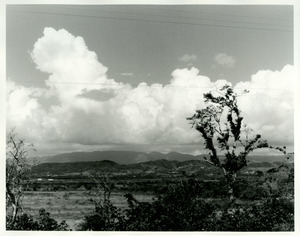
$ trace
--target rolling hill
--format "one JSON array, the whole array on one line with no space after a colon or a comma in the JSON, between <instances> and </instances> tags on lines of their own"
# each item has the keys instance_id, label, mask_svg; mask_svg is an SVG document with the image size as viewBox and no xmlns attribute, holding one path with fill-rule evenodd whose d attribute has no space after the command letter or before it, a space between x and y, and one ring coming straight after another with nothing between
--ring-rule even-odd
<instances>
[{"instance_id":1,"label":"rolling hill","mask_svg":"<svg viewBox=\"0 0 300 236\"><path fill-rule=\"evenodd\" d=\"M166 154L155 152L149 153L149 154L141 152L121 151L96 151L94 152L79 152L65 153L52 156L37 157L36 159L38 163L59 163L78 162L99 161L108 160L116 162L120 164L131 164L152 161L163 159L170 160L184 161L191 160L203 159L202 157L179 153L173 152Z\"/></svg>"},{"instance_id":2,"label":"rolling hill","mask_svg":"<svg viewBox=\"0 0 300 236\"><path fill-rule=\"evenodd\" d=\"M173 161L162 159L158 160L131 164L119 164L115 162L106 160L100 161L78 162L54 163L42 163L32 167L31 174L41 174L48 175L46 174L57 175L79 174L81 173L94 171L104 173L135 173L148 171L152 171L164 173L168 171L175 170L179 171L195 169L201 169L201 167L215 168L203 161L199 160L186 161L182 162L174 160Z\"/></svg>"},{"instance_id":3,"label":"rolling hill","mask_svg":"<svg viewBox=\"0 0 300 236\"><path fill-rule=\"evenodd\" d=\"M180 173L184 172L192 174L193 173L208 173L212 172L217 173L222 171L218 168L213 166L202 160L194 160L182 161L161 159L157 160L137 163L129 164L120 164L116 162L110 160L94 161L72 162L48 163L43 163L36 165L32 167L31 173L37 175L41 174L46 175L67 175L74 174L76 175L86 173L96 172L104 174L112 174L121 173L125 174L144 173L148 171L152 173ZM251 162L242 170L266 170L282 165L282 163L278 162Z\"/></svg>"},{"instance_id":4,"label":"rolling hill","mask_svg":"<svg viewBox=\"0 0 300 236\"><path fill-rule=\"evenodd\" d=\"M99 161L108 160L121 164L131 164L140 163L159 160L179 161L180 162L192 160L203 160L203 157L208 155L198 155L196 156L188 154L184 154L176 152L171 152L167 154L156 152L146 153L142 152L124 151L97 151L93 152L78 152L64 153L52 156L36 157L37 163L62 163ZM264 156L255 155L247 157L250 162L280 162L285 159L281 156ZM288 161L293 163L293 158Z\"/></svg>"}]
</instances>

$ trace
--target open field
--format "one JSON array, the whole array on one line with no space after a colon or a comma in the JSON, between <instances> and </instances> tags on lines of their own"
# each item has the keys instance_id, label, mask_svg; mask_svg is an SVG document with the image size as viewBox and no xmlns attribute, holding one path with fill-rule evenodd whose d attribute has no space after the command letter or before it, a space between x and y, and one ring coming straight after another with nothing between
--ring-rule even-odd
<instances>
[{"instance_id":1,"label":"open field","mask_svg":"<svg viewBox=\"0 0 300 236\"><path fill-rule=\"evenodd\" d=\"M23 207L24 212L31 214L33 216L37 216L39 209L43 208L47 211L50 212L52 217L58 221L66 220L70 228L74 230L76 224L77 224L82 220L83 216L93 211L94 209L94 204L88 199L98 199L94 192L86 191L50 191L46 192L38 191L29 191L24 193L23 203L24 209ZM126 193L124 192L113 192L111 195L111 200L116 207L126 208L127 206L126 198L122 196ZM133 194L137 200L142 201L152 201L153 195L142 194L140 193Z\"/></svg>"}]
</instances>

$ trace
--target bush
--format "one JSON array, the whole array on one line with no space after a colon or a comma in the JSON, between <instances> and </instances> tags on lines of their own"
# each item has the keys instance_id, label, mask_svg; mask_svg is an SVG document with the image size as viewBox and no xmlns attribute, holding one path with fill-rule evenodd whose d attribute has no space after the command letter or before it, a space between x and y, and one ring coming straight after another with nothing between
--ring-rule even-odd
<instances>
[{"instance_id":1,"label":"bush","mask_svg":"<svg viewBox=\"0 0 300 236\"><path fill-rule=\"evenodd\" d=\"M281 198L271 198L262 202L262 203L253 205L249 207L237 206L228 209L224 211L220 217L211 218L211 224L212 230L221 231L294 231L294 208L293 203L289 200Z\"/></svg>"},{"instance_id":2,"label":"bush","mask_svg":"<svg viewBox=\"0 0 300 236\"><path fill-rule=\"evenodd\" d=\"M164 194L159 196L152 202L139 202L130 194L126 194L128 205L128 209L122 211L116 207L108 200L95 204L95 210L93 214L85 217L83 222L80 226L79 230L105 230L116 231L120 230L131 231L293 231L294 227L294 213L293 202L287 199L281 198L271 198L261 201L242 203L230 203L227 199L213 200L205 200L201 198L202 194L202 185L197 181L190 179L175 185L169 185Z\"/></svg>"},{"instance_id":3,"label":"bush","mask_svg":"<svg viewBox=\"0 0 300 236\"><path fill-rule=\"evenodd\" d=\"M126 211L126 230L131 231L139 230L140 231L196 231L206 229L206 220L208 215L212 214L215 208L211 203L207 203L203 200L199 199L199 193L201 193L198 183L192 179L186 181L182 181L180 184L173 186L171 185L163 196L158 197L153 203L147 203L139 202L130 194L126 195L129 207Z\"/></svg>"},{"instance_id":4,"label":"bush","mask_svg":"<svg viewBox=\"0 0 300 236\"><path fill-rule=\"evenodd\" d=\"M189 199L186 201L180 201L184 199L177 199L173 198L171 201L167 201L167 198L161 198L152 203L139 203L127 210L126 230L131 231L198 231L206 229L206 216L212 214L214 207L210 204L206 203L202 200L193 199Z\"/></svg>"},{"instance_id":5,"label":"bush","mask_svg":"<svg viewBox=\"0 0 300 236\"><path fill-rule=\"evenodd\" d=\"M111 200L107 200L102 203L96 202L94 202L95 206L95 209L93 214L88 215L84 216L84 219L82 223L81 223L77 226L77 230L84 231L90 231L88 230L97 231L116 231L123 230L123 226L124 218L122 214L120 209L114 206L110 201Z\"/></svg>"},{"instance_id":6,"label":"bush","mask_svg":"<svg viewBox=\"0 0 300 236\"><path fill-rule=\"evenodd\" d=\"M24 215L19 216L16 218L16 222L12 223L12 218L11 216L7 216L6 219L6 229L9 230L37 230L38 228L38 224L37 222L33 220L32 216L31 216L27 214L22 214Z\"/></svg>"},{"instance_id":7,"label":"bush","mask_svg":"<svg viewBox=\"0 0 300 236\"><path fill-rule=\"evenodd\" d=\"M59 223L54 219L50 217L50 213L45 211L45 209L40 209L39 211L39 215L36 220L30 215L26 214L17 217L15 222L12 222L12 218L11 216L7 216L6 221L6 229L9 230L17 230L38 231L69 231L68 226L64 220L60 223Z\"/></svg>"}]
</instances>

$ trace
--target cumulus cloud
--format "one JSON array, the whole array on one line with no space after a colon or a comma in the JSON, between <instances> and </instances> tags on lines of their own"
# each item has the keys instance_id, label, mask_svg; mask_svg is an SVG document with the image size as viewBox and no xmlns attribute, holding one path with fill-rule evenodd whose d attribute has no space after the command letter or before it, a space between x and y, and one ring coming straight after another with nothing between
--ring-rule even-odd
<instances>
[{"instance_id":1,"label":"cumulus cloud","mask_svg":"<svg viewBox=\"0 0 300 236\"><path fill-rule=\"evenodd\" d=\"M31 140L42 140L45 136L47 141L50 141L57 138L55 131L48 128L55 128L56 118L49 117L46 109L39 103L39 98L49 96L48 92L44 89L38 88L29 88L18 85L9 79L7 82L7 99L6 97L7 103L6 107L7 113L7 131L14 127L17 127L18 131L23 136Z\"/></svg>"},{"instance_id":2,"label":"cumulus cloud","mask_svg":"<svg viewBox=\"0 0 300 236\"><path fill-rule=\"evenodd\" d=\"M107 68L97 60L97 55L88 49L83 38L74 36L65 30L55 30L51 28L45 28L43 37L37 40L32 51L31 55L39 70L49 73L49 77L45 82L48 89L32 88L26 88L9 81L7 85L7 119L9 124L17 127L21 134L37 141L41 148L52 147L59 144L63 151L62 143L74 147L88 147L100 145L107 146L123 144L138 145L172 145L176 147L201 142L200 135L190 127L185 117L192 116L196 109L200 109L205 106L202 94L225 84L228 81L222 80L212 82L210 78L203 76L197 68L183 69L177 69L173 71L170 83L166 85L140 83L137 87L117 82L107 76ZM293 96L290 90L292 86L293 66L285 66L282 71L260 71L252 76L251 81L237 84L234 89L240 90L245 87L252 91L248 94L242 97L240 103L246 121L270 140L293 142ZM51 96L59 101L48 105L48 110L40 103L40 99Z\"/></svg>"},{"instance_id":3,"label":"cumulus cloud","mask_svg":"<svg viewBox=\"0 0 300 236\"><path fill-rule=\"evenodd\" d=\"M235 58L232 56L228 55L225 53L219 53L214 56L214 60L217 64L222 66L226 68L230 68L234 67L234 66L236 62Z\"/></svg>"},{"instance_id":4,"label":"cumulus cloud","mask_svg":"<svg viewBox=\"0 0 300 236\"><path fill-rule=\"evenodd\" d=\"M197 56L194 54L189 55L191 54L186 54L181 57L177 59L179 60L179 61L187 63L195 62L197 60Z\"/></svg>"},{"instance_id":5,"label":"cumulus cloud","mask_svg":"<svg viewBox=\"0 0 300 236\"><path fill-rule=\"evenodd\" d=\"M235 87L236 90L246 89L250 90L249 94L239 97L239 104L245 118L254 130L256 130L261 133L264 137L277 143L293 144L294 134L294 106L293 83L295 79L295 70L292 65L287 65L280 71L262 70L253 75L250 81L238 83Z\"/></svg>"}]
</instances>

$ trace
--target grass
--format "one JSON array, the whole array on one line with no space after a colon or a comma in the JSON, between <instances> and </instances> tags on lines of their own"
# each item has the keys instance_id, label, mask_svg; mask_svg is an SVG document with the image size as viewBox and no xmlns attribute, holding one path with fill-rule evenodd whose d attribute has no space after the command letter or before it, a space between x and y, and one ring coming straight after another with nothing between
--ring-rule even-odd
<instances>
[{"instance_id":1,"label":"grass","mask_svg":"<svg viewBox=\"0 0 300 236\"><path fill-rule=\"evenodd\" d=\"M80 223L84 216L94 211L94 207L93 203L88 199L96 199L97 197L94 192L84 191L67 191L45 192L33 191L31 192L24 192L24 195L22 203L24 212L32 215L33 216L37 216L39 209L43 208L47 211L51 213L51 216L59 222L65 220L71 229L75 229L76 224ZM124 192L113 192L111 195L111 200L115 206L124 209L127 207L127 202L125 197L122 196L126 193ZM134 195L138 201L151 201L153 197L152 195L147 195L139 193Z\"/></svg>"}]
</instances>

